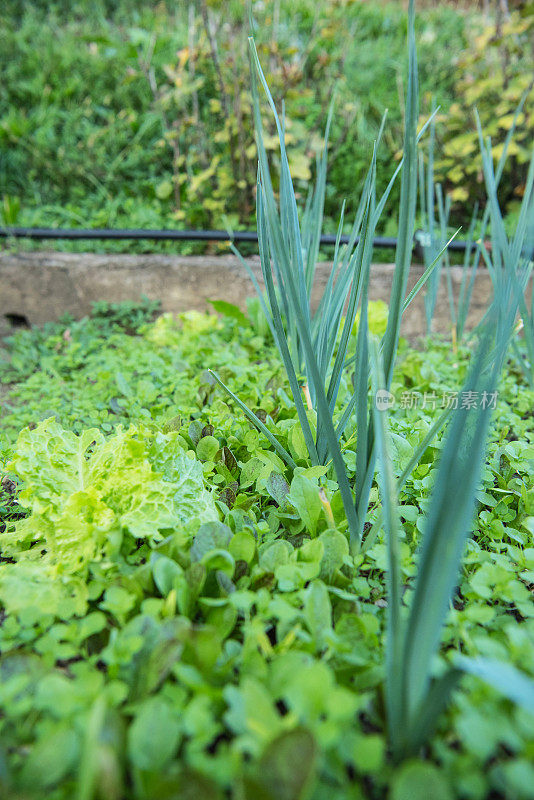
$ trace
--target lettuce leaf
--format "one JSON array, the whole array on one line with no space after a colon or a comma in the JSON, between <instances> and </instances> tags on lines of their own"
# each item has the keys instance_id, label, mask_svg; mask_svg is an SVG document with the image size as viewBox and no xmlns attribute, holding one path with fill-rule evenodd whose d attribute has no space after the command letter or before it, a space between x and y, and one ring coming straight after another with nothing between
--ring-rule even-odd
<instances>
[{"instance_id":1,"label":"lettuce leaf","mask_svg":"<svg viewBox=\"0 0 534 800\"><path fill-rule=\"evenodd\" d=\"M16 524L14 529L0 535L0 547L4 555L9 555L16 561L37 561L55 569L56 574L84 574L91 562L128 557L135 553L141 540L152 547L173 531L187 527L192 537L202 523L217 520L218 515L213 496L205 489L201 464L181 447L177 433L155 433L145 428L119 429L106 440L96 428L85 431L79 436L63 428L53 419L47 419L32 430L25 429L21 432L10 468L24 483L19 502L30 510L30 515Z\"/></svg>"}]
</instances>

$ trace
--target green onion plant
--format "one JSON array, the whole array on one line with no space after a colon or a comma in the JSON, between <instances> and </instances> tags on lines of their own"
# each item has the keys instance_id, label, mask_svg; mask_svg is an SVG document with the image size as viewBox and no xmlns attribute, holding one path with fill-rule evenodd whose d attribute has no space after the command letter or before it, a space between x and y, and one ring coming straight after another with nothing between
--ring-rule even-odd
<instances>
[{"instance_id":1,"label":"green onion plant","mask_svg":"<svg viewBox=\"0 0 534 800\"><path fill-rule=\"evenodd\" d=\"M252 88L258 157L257 202L257 221L261 269L266 292L265 298L249 266L241 259L254 284L286 370L302 431L312 465L333 464L347 519L353 549L360 548L375 468L374 418L369 408L369 363L367 321L369 281L376 228L396 179L401 174L399 230L387 327L382 343L387 389L391 384L403 313L428 279L442 254L431 261L410 293L406 296L407 280L411 262L417 193L417 146L428 124L417 135L418 88L414 25L414 2L410 2L408 43L409 66L403 159L394 172L382 197L376 198L376 155L384 124L380 128L347 246L344 250L339 245L344 223L344 209L341 215L332 267L316 311L312 312L311 299L318 252L326 183L327 139L331 115L328 119L324 150L318 164L317 183L308 200L301 225L286 151L284 115L279 116L262 70L253 41L249 39L252 67ZM276 125L280 148L280 186L278 199L273 187L263 133L258 82L264 90ZM344 461L340 441L353 413L357 424L355 479L351 486ZM294 467L294 461L269 429L214 375L216 379L236 401L253 424L263 432L288 465ZM354 367L354 391L340 408L338 403L343 374L348 367ZM354 355L347 352L358 307L361 313Z\"/></svg>"},{"instance_id":2,"label":"green onion plant","mask_svg":"<svg viewBox=\"0 0 534 800\"><path fill-rule=\"evenodd\" d=\"M534 683L509 665L483 659L470 659L458 654L444 671L435 675L434 663L439 649L442 629L457 581L463 551L474 513L476 492L485 459L487 434L491 416L491 402L480 407L459 405L453 412L444 443L424 525L416 581L406 603L403 599L399 551L401 526L397 500L398 487L393 472L387 410L374 406L375 425L379 467L379 483L388 556L387 589L388 593L387 620L385 697L388 735L393 759L398 761L415 756L431 734L463 670L482 677L507 696L531 710L534 706ZM465 392L477 392L480 398L489 398L496 390L517 308L512 302L504 312L497 299L491 307L478 349L464 387ZM375 393L385 388L386 382L380 349L374 340L371 345L372 382Z\"/></svg>"},{"instance_id":3,"label":"green onion plant","mask_svg":"<svg viewBox=\"0 0 534 800\"><path fill-rule=\"evenodd\" d=\"M502 220L498 220L500 210L495 218L495 208L491 202L487 203L483 214L479 217L479 205L475 205L465 239L466 245L462 266L462 273L457 302L454 296L451 264L446 244L451 241L448 237L450 210L450 199L444 196L441 184L435 182L434 163L435 131L433 118L430 123L430 130L426 171L422 154L419 160L419 186L422 227L418 237L426 264L432 263L439 252L439 259L429 279L424 299L427 333L431 333L441 273L444 265L451 320L453 343L461 342L466 334L466 324L472 298L475 280L479 266L487 260L488 256L485 244L486 237L495 220L496 227L502 230ZM507 134L495 172L490 158L493 177L488 185L486 174L488 165L484 167L487 193L489 199L493 184L496 193L505 166L509 147L514 135L517 121L527 97L526 92L515 112L511 127ZM525 322L525 337L528 349L532 341L532 336L528 339L531 329ZM520 315L532 318L532 314L522 309ZM529 348L528 361L532 364ZM530 253L534 246L533 238ZM459 233L459 228L454 235Z\"/></svg>"},{"instance_id":4,"label":"green onion plant","mask_svg":"<svg viewBox=\"0 0 534 800\"><path fill-rule=\"evenodd\" d=\"M469 659L457 653L437 675L435 668L443 625L457 581L463 550L471 525L484 460L492 403L448 409L433 425L399 478L394 475L387 410L380 410L372 398L390 390L403 313L429 277L427 319L430 328L437 288L435 268L446 264L448 206L440 189L435 187L431 161L426 176L418 155L418 142L426 127L417 135L418 99L413 0L409 4L408 44L409 66L405 121L404 154L382 198L376 198L376 153L383 127L378 136L350 236L349 247L339 247L345 218L342 211L331 272L315 313L311 305L326 183L327 142L317 166L317 180L300 221L286 152L284 114L278 115L251 39L250 44L253 79L253 97L258 155L257 218L260 258L265 294L246 264L285 367L312 465L333 464L347 519L352 549L369 546L384 529L388 550L385 686L387 729L393 760L399 761L418 754L433 729L463 671L478 675L527 708L534 708L534 684L509 665L482 659ZM491 258L480 240L472 243L475 221L471 224L459 305L453 318L458 338L463 334L478 263L482 257L490 267L495 289L494 302L476 331L480 342L463 390L488 399L495 392L519 309L524 316L524 292L532 264L523 257L530 239L531 203L534 166L530 170L517 233L507 240L497 202L497 188L504 160L494 173L490 145L483 144L483 159L489 202L482 221L483 236L491 216L492 246ZM404 592L400 563L400 523L397 494L437 431L449 422L425 521L416 579L408 594ZM398 237L387 327L382 341L369 337L368 322L369 281L375 231L392 186L400 172L401 178ZM427 224L434 238L423 275L407 295L419 178L424 194ZM279 197L274 192L263 138L258 83L264 90L277 127L281 157ZM291 468L296 464L271 430L215 375L216 379ZM353 482L349 478L339 441L354 414L357 434ZM377 457L381 508L364 542L363 533ZM339 401L343 372L350 367L354 369L354 390L343 406ZM348 351L358 308L360 315L354 353ZM437 223L434 212L435 200L439 209ZM431 149L433 145L433 123L431 118Z\"/></svg>"},{"instance_id":5,"label":"green onion plant","mask_svg":"<svg viewBox=\"0 0 534 800\"><path fill-rule=\"evenodd\" d=\"M487 205L491 226L491 250L484 247L481 251L493 284L494 296L498 309L497 322L503 338L508 335L512 341L515 351L528 383L534 387L534 294L529 304L527 299L529 283L532 275L534 251L534 148L532 154L525 185L517 224L513 235L509 237L506 232L498 200L498 181L493 164L490 138L484 139L478 115L476 115L488 201ZM521 356L517 342L508 326L508 316L510 307L518 307L520 314L526 352L526 360Z\"/></svg>"}]
</instances>

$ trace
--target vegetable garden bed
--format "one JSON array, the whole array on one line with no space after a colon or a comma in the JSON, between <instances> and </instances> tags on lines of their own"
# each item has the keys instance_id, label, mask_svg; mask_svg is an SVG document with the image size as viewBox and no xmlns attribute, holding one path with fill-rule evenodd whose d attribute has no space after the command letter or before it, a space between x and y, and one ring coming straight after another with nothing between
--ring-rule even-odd
<instances>
[{"instance_id":1,"label":"vegetable garden bed","mask_svg":"<svg viewBox=\"0 0 534 800\"><path fill-rule=\"evenodd\" d=\"M157 303L96 304L89 319L69 319L20 332L6 341L0 363L2 382L0 544L0 788L9 800L169 800L180 797L213 800L437 800L533 797L534 687L534 544L534 306L527 293L532 271L534 156L531 160L511 236L504 223L497 192L523 96L498 162L476 116L486 201L480 220L474 212L458 295L454 295L448 258L450 205L433 173L434 114L419 131L414 4L410 1L403 157L381 188L377 175L378 134L346 247L341 247L342 210L334 256L322 283L316 273L326 190L327 143L317 161L317 179L300 214L289 165L283 116L278 114L251 38L252 102L258 160L256 203L262 288L249 264L234 250L258 295L244 309L225 301L214 302L215 315L192 310L157 316ZM389 305L369 299L375 232L399 175L398 234ZM400 338L402 317L421 290L428 331L435 316L439 278L445 272L453 341L427 337L416 348ZM483 263L492 283L492 299L474 332L467 324L475 277ZM424 221L424 270L413 285L409 281L418 192ZM264 92L279 136L275 174L263 132L260 91ZM418 142L430 134L426 161Z\"/></svg>"},{"instance_id":2,"label":"vegetable garden bed","mask_svg":"<svg viewBox=\"0 0 534 800\"><path fill-rule=\"evenodd\" d=\"M4 797L223 797L231 786L235 797L302 797L305 784L314 798L391 797L530 797L533 716L474 677L465 677L422 756L395 768L387 759L383 707L386 544L382 536L356 556L349 553L344 512L331 478L323 485L330 507L320 501L319 480L325 469L311 468L280 361L263 322L191 313L148 321L153 307L98 307L91 318L16 334L1 377L12 386L1 411L2 453L11 466L3 482L0 587L3 616L0 632L2 786ZM534 396L511 361L501 379L488 456L477 498L477 510L453 604L448 613L439 665L455 651L504 659L534 674L532 583ZM391 389L397 401L391 416L394 470L399 474L439 413L444 393L458 391L469 361L469 347L452 354L448 343L435 339L414 350L403 343ZM409 477L400 496L402 573L407 587L413 582L417 544L441 447L438 436ZM271 426L297 462L291 471L205 370L211 365ZM384 333L384 306L370 306L370 331ZM344 458L352 471L351 430L346 430ZM377 487L371 489L371 522L377 513Z\"/></svg>"}]
</instances>

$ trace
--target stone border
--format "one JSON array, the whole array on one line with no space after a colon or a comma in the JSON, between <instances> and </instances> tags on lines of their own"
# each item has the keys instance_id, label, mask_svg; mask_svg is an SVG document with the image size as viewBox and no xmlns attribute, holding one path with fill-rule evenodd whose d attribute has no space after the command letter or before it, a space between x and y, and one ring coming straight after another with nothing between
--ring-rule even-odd
<instances>
[{"instance_id":1,"label":"stone border","mask_svg":"<svg viewBox=\"0 0 534 800\"><path fill-rule=\"evenodd\" d=\"M67 311L77 319L88 313L93 301L103 300L112 301L138 300L142 295L161 300L163 310L175 313L190 309L206 310L210 299L226 300L244 308L246 299L254 293L253 286L235 256L192 256L99 254L47 252L6 253L0 252L0 319L4 324L10 315L17 315L34 325L57 319ZM491 281L486 270L481 267L477 274L467 327L473 327L481 318L492 295ZM370 298L389 301L394 265L378 263L371 268ZM411 305L403 320L402 334L410 339L424 334L426 329L423 300L420 295ZM448 296L443 276L438 296L434 325L435 332L446 333L450 332L450 317ZM453 267L452 272L453 291L457 298L461 279L461 267ZM327 279L327 264L318 264L317 269L317 284L324 287ZM409 289L422 274L423 266L412 265ZM247 260L258 279L262 283L258 257Z\"/></svg>"}]
</instances>

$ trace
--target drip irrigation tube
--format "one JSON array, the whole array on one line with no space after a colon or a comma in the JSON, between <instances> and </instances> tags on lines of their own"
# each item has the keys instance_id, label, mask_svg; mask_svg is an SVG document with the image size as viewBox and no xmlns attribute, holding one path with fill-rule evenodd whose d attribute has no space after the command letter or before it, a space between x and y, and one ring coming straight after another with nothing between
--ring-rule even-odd
<instances>
[{"instance_id":1,"label":"drip irrigation tube","mask_svg":"<svg viewBox=\"0 0 534 800\"><path fill-rule=\"evenodd\" d=\"M63 239L70 240L134 240L171 241L210 241L257 242L258 238L256 231L235 231L231 233L221 230L179 230L169 229L165 230L147 229L77 229L55 228L19 228L0 228L0 238L25 238L43 240ZM397 241L396 237L375 237L374 242L374 247L396 249ZM320 242L321 246L334 246L336 242L336 235L326 234L321 236ZM464 251L468 243L464 241L454 239L449 246L450 251ZM343 235L340 240L342 244L348 243L349 239L348 235ZM420 248L417 233L414 239L414 248Z\"/></svg>"}]
</instances>

